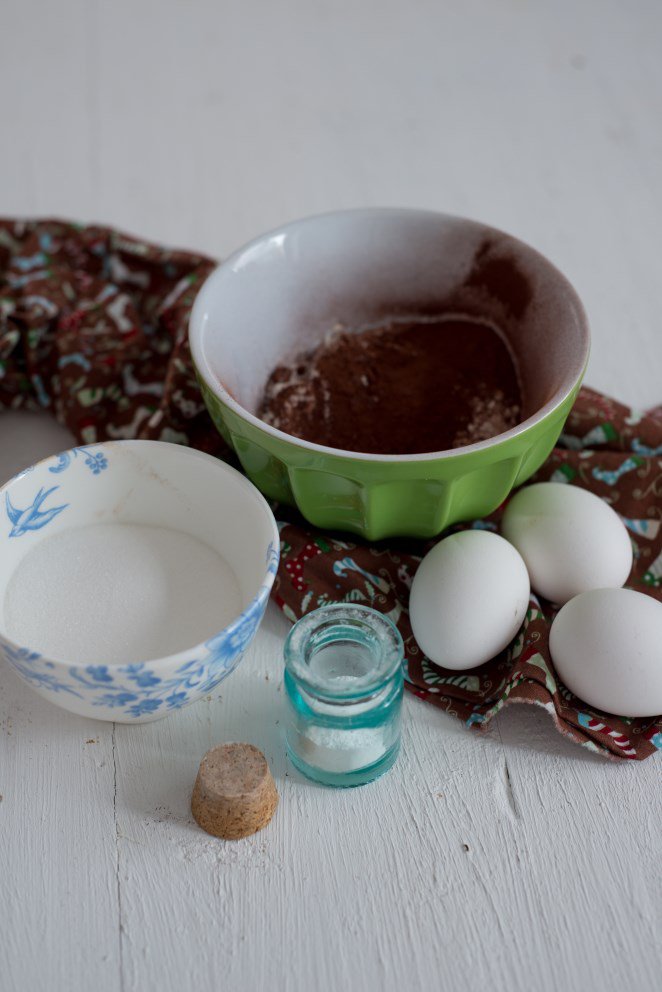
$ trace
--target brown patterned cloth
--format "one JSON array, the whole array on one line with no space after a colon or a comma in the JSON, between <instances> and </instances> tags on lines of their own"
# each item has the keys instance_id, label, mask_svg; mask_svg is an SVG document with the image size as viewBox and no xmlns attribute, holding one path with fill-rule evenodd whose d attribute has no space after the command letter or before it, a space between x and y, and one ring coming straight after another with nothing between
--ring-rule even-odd
<instances>
[{"instance_id":1,"label":"brown patterned cloth","mask_svg":"<svg viewBox=\"0 0 662 992\"><path fill-rule=\"evenodd\" d=\"M159 248L103 227L76 225L53 220L21 222L0 220L0 409L37 408L51 411L84 444L106 439L140 437L187 443L226 458L231 457L205 411L193 373L187 339L188 316L197 290L215 263L202 256ZM662 746L662 719L632 720L605 715L586 706L557 681L549 656L548 635L553 613L551 605L532 596L525 624L512 646L480 669L466 673L446 672L423 657L412 636L407 609L409 588L419 560L431 544L401 540L369 545L355 538L313 530L294 512L281 507L282 561L273 597L291 621L325 603L342 600L366 603L392 616L405 639L408 689L475 727L485 727L497 711L510 702L538 703L551 713L560 731L595 751L620 758L643 759ZM536 477L584 486L609 501L624 519L635 549L635 564L628 584L662 601L662 407L647 413L637 412L588 389L582 390L557 448ZM497 528L501 510L488 519L460 526Z\"/></svg>"},{"instance_id":2,"label":"brown patterned cloth","mask_svg":"<svg viewBox=\"0 0 662 992\"><path fill-rule=\"evenodd\" d=\"M150 245L107 228L51 220L23 222L0 220L0 409L32 408L51 411L83 444L118 438L151 438L185 443L218 454L228 451L208 417L192 370L187 335L188 316L197 291L216 263L206 257Z\"/></svg>"}]
</instances>

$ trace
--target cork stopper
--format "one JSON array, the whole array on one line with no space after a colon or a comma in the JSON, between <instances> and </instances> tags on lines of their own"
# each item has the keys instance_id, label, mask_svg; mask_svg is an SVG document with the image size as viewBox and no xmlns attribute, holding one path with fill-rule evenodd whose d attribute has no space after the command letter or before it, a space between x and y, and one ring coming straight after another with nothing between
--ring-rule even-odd
<instances>
[{"instance_id":1,"label":"cork stopper","mask_svg":"<svg viewBox=\"0 0 662 992\"><path fill-rule=\"evenodd\" d=\"M198 825L209 834L226 839L237 839L256 833L270 822L278 802L278 794L266 760L262 752L251 744L241 743L231 743L216 746L207 752L201 761L191 800L191 810Z\"/></svg>"}]
</instances>

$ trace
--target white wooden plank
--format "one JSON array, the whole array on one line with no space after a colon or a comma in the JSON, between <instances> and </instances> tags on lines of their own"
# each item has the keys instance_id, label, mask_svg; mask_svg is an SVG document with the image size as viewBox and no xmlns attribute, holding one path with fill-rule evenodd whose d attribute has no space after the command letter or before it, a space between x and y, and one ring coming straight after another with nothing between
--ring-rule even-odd
<instances>
[{"instance_id":1,"label":"white wooden plank","mask_svg":"<svg viewBox=\"0 0 662 992\"><path fill-rule=\"evenodd\" d=\"M548 947L545 959L550 988L584 988L597 981L605 988L657 987L662 966L662 946L659 939L659 921L662 910L662 841L658 827L662 808L659 761L654 759L639 763L613 763L593 755L552 732L551 717L537 708L517 706L503 712L497 717L513 793L514 812L510 845L517 853L520 884L513 892L513 915L536 928ZM536 961L518 926L523 968L536 972Z\"/></svg>"},{"instance_id":2,"label":"white wooden plank","mask_svg":"<svg viewBox=\"0 0 662 992\"><path fill-rule=\"evenodd\" d=\"M114 771L112 726L72 716L36 696L4 663L0 667L0 859L0 918L2 922L2 988L8 990L64 989L79 992L93 988L120 989L117 851L114 817Z\"/></svg>"},{"instance_id":3,"label":"white wooden plank","mask_svg":"<svg viewBox=\"0 0 662 992\"><path fill-rule=\"evenodd\" d=\"M470 964L482 981L498 978L493 945L480 940L480 929L497 927L498 895L485 894L479 865L491 852L479 824L494 819L490 835L498 846L498 862L514 871L514 854L505 849L499 815L492 817L493 788L503 763L500 741L466 733L451 720L414 700L408 700L404 753L393 771L378 782L357 790L331 791L305 781L285 760L280 720L283 618L272 614L256 648L218 693L162 723L136 728L117 727L120 872L126 942L130 941L128 988L142 989L149 981L162 989L179 989L183 983L211 989L220 981L229 989L284 988L422 988L442 966L447 978L435 987L457 988ZM199 759L210 745L227 740L251 740L267 754L282 798L272 824L254 837L230 845L206 836L193 822L188 806Z\"/></svg>"},{"instance_id":4,"label":"white wooden plank","mask_svg":"<svg viewBox=\"0 0 662 992\"><path fill-rule=\"evenodd\" d=\"M74 443L72 434L45 414L20 412L5 412L0 415L0 485L23 469L48 456L67 449Z\"/></svg>"},{"instance_id":5,"label":"white wooden plank","mask_svg":"<svg viewBox=\"0 0 662 992\"><path fill-rule=\"evenodd\" d=\"M525 990L580 989L598 972L605 989L618 989L631 980L650 981L661 963L655 933L660 905L660 843L653 831L659 812L659 773L654 762L625 769L586 754L557 735L548 718L514 706L501 717L501 733L475 734L417 700L408 699L404 753L393 772L367 788L336 793L307 783L284 761L278 720L281 617L271 617L256 649L219 694L164 723L133 730L118 728L120 767L143 769L141 777L122 776L118 799L124 920L127 933L140 935L140 944L132 947L128 988L142 988L149 980L174 991L187 981L209 989L222 977L228 988L402 988L481 989L489 985ZM229 845L207 837L194 825L187 805L199 758L213 742L248 738L264 749L272 765L282 800L272 825L253 838ZM639 783L626 813L620 813L619 775Z\"/></svg>"},{"instance_id":6,"label":"white wooden plank","mask_svg":"<svg viewBox=\"0 0 662 992\"><path fill-rule=\"evenodd\" d=\"M397 203L466 213L505 227L535 244L565 270L584 297L595 332L589 379L597 386L631 401L651 404L659 400L657 383L641 372L644 361L660 360L659 316L662 300L655 262L661 251L662 144L658 124L662 107L662 62L658 54L662 9L654 0L571 2L526 4L518 0L476 0L456 5L398 0L342 0L330 7L293 0L274 5L261 0L233 5L197 0L183 8L177 0L163 0L157 13L149 0L119 0L113 6L76 0L41 6L41 19L23 0L5 0L0 38L0 79L14 97L0 108L0 122L13 141L0 166L0 209L8 212L53 213L120 224L135 232L221 255L263 229L298 215L350 205Z\"/></svg>"},{"instance_id":7,"label":"white wooden plank","mask_svg":"<svg viewBox=\"0 0 662 992\"><path fill-rule=\"evenodd\" d=\"M120 989L121 978L119 955L119 896L115 815L115 761L112 725L74 717L35 695L2 661L0 665L0 865L0 913L3 935L2 989L59 989L86 992L89 988ZM69 446L71 438L68 432L46 418L35 415L4 414L0 419L0 477L1 481L40 458Z\"/></svg>"}]
</instances>

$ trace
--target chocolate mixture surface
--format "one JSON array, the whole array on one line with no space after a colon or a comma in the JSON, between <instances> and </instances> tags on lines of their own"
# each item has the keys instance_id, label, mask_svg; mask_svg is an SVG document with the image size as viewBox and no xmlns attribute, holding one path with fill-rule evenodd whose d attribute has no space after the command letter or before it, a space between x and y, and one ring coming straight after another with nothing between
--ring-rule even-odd
<instances>
[{"instance_id":1,"label":"chocolate mixture surface","mask_svg":"<svg viewBox=\"0 0 662 992\"><path fill-rule=\"evenodd\" d=\"M332 447L366 453L409 454L445 450L486 439L517 425L521 412L521 396L514 362L503 339L490 325L473 319L452 317L392 323L355 333L339 329L332 331L314 351L298 356L293 364L275 367L267 382L259 415L264 421L293 436Z\"/></svg>"}]
</instances>

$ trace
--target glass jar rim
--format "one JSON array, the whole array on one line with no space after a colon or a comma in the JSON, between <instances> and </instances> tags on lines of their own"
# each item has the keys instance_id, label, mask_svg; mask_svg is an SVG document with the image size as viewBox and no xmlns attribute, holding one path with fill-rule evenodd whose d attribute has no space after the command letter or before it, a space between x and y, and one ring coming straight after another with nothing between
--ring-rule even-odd
<instances>
[{"instance_id":1,"label":"glass jar rim","mask_svg":"<svg viewBox=\"0 0 662 992\"><path fill-rule=\"evenodd\" d=\"M371 696L383 689L401 669L404 656L404 644L400 632L389 617L373 608L354 603L336 603L321 607L303 616L291 629L285 643L284 652L286 672L303 688L312 695L330 702L352 703ZM364 674L343 685L311 668L309 662L316 651L332 642L333 638L325 639L325 635L337 632L342 640L358 642L372 652L375 664Z\"/></svg>"}]
</instances>

